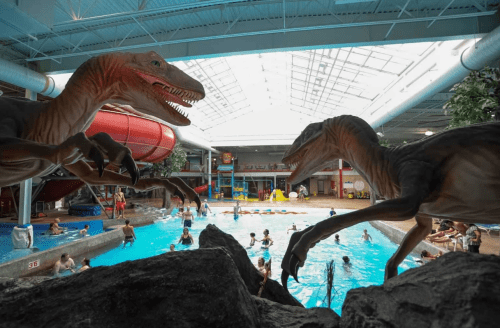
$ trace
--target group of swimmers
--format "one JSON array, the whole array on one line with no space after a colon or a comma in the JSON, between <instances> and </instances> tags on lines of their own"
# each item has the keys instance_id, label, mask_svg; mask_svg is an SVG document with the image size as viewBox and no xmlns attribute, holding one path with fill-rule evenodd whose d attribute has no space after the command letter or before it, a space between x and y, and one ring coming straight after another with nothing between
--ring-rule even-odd
<instances>
[{"instance_id":1,"label":"group of swimmers","mask_svg":"<svg viewBox=\"0 0 500 328\"><path fill-rule=\"evenodd\" d=\"M81 262L81 267L77 270L76 271L76 266L73 260L69 255L68 253L63 253L61 256L60 260L57 261L54 267L54 275L59 277L61 273L66 271L70 271L73 273L79 273L84 271L90 268L90 259L86 258L83 258Z\"/></svg>"},{"instance_id":2,"label":"group of swimmers","mask_svg":"<svg viewBox=\"0 0 500 328\"><path fill-rule=\"evenodd\" d=\"M43 234L48 235L59 235L64 233L69 229L66 227L61 227L59 226L60 220L61 219L57 218L53 220L55 221L49 224L49 229ZM90 225L86 224L83 229L79 231L79 235L83 237L84 237L88 235L89 226Z\"/></svg>"},{"instance_id":3,"label":"group of swimmers","mask_svg":"<svg viewBox=\"0 0 500 328\"><path fill-rule=\"evenodd\" d=\"M260 240L256 240L255 236L257 235L253 232L250 233L250 243L248 248L250 248L254 246L256 241L261 242L262 242L262 244L261 248L269 248L274 242L270 236L269 234L269 230L267 229L266 228L263 232L264 237Z\"/></svg>"}]
</instances>

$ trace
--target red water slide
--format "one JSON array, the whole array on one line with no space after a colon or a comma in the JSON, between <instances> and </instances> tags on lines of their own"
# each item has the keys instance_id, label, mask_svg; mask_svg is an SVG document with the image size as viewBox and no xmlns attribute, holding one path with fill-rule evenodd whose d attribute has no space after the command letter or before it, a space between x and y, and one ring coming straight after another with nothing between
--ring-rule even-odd
<instances>
[{"instance_id":1,"label":"red water slide","mask_svg":"<svg viewBox=\"0 0 500 328\"><path fill-rule=\"evenodd\" d=\"M206 185L199 186L195 188L194 189L195 192L199 194L208 190L208 184L204 184ZM215 181L211 181L213 182L211 184L213 189L215 186Z\"/></svg>"}]
</instances>

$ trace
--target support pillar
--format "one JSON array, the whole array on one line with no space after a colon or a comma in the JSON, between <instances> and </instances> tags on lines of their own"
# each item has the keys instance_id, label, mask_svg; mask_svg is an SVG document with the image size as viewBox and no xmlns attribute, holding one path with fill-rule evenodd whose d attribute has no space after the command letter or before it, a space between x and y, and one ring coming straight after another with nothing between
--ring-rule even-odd
<instances>
[{"instance_id":1,"label":"support pillar","mask_svg":"<svg viewBox=\"0 0 500 328\"><path fill-rule=\"evenodd\" d=\"M31 202L32 182L31 178L20 183L20 199L19 208L18 225L26 225L30 224L31 218Z\"/></svg>"},{"instance_id":2,"label":"support pillar","mask_svg":"<svg viewBox=\"0 0 500 328\"><path fill-rule=\"evenodd\" d=\"M25 225L30 224L31 220L31 209L32 187L32 179L30 178L20 183L20 193L19 208L18 225ZM29 99L36 102L37 97L37 93L27 89L25 91L25 98Z\"/></svg>"},{"instance_id":3,"label":"support pillar","mask_svg":"<svg viewBox=\"0 0 500 328\"><path fill-rule=\"evenodd\" d=\"M211 171L212 163L212 156L210 149L208 152L208 198L211 199L212 197L212 169Z\"/></svg>"},{"instance_id":4,"label":"support pillar","mask_svg":"<svg viewBox=\"0 0 500 328\"><path fill-rule=\"evenodd\" d=\"M339 159L339 199L343 199L343 181L342 170L343 166L342 159Z\"/></svg>"},{"instance_id":5,"label":"support pillar","mask_svg":"<svg viewBox=\"0 0 500 328\"><path fill-rule=\"evenodd\" d=\"M204 162L205 162L204 155L204 150L201 150L201 163L202 167ZM202 174L202 178L201 185L204 185L205 183L205 173L204 171L206 170L203 170Z\"/></svg>"}]
</instances>

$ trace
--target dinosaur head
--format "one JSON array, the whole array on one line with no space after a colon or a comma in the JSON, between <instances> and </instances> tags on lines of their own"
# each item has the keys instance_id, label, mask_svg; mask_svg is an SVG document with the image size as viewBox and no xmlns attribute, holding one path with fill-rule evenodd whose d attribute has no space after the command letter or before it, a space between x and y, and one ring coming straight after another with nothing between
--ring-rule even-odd
<instances>
[{"instance_id":1,"label":"dinosaur head","mask_svg":"<svg viewBox=\"0 0 500 328\"><path fill-rule=\"evenodd\" d=\"M190 121L179 107L192 107L191 104L204 98L205 92L202 84L174 66L168 63L156 53L152 51L145 53L113 53L101 55L90 59L79 67L68 84L77 83L90 93L96 93L100 102L113 102L131 106L140 112L160 119L178 126L190 125Z\"/></svg>"},{"instance_id":2,"label":"dinosaur head","mask_svg":"<svg viewBox=\"0 0 500 328\"><path fill-rule=\"evenodd\" d=\"M328 120L322 122L309 124L291 146L285 153L282 162L291 165L296 164L296 168L292 173L289 179L292 184L297 183L305 179L314 173L328 166L334 160L340 158L339 150L332 138L332 133L328 132L329 127Z\"/></svg>"}]
</instances>

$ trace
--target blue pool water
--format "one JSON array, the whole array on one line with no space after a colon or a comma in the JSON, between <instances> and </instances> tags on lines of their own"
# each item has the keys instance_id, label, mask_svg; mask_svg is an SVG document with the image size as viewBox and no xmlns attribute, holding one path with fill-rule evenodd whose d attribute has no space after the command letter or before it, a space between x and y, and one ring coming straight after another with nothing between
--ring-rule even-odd
<instances>
[{"instance_id":1,"label":"blue pool water","mask_svg":"<svg viewBox=\"0 0 500 328\"><path fill-rule=\"evenodd\" d=\"M33 249L13 249L11 234L13 227L17 224L13 223L0 223L0 263L4 263L30 254L36 251L41 251L56 247L82 238L79 234L79 230L83 229L85 224L89 225L88 235L95 235L103 232L103 225L102 220L94 220L92 221L84 221L61 223L58 225L61 227L67 228L67 230L64 234L56 235L44 235L44 232L49 229L49 224L33 224L33 232L34 236Z\"/></svg>"},{"instance_id":2,"label":"blue pool water","mask_svg":"<svg viewBox=\"0 0 500 328\"><path fill-rule=\"evenodd\" d=\"M174 218L143 227L135 228L137 239L132 247L118 247L91 260L91 266L113 265L129 260L134 260L158 255L169 251L169 245L175 243L177 251L198 249L199 245L198 240L201 232L209 223L214 224L223 231L230 234L244 246L248 245L250 240L249 233L255 231L257 240L263 239L263 229L268 229L275 244L268 249L262 250L259 243L247 251L252 263L256 264L259 256L263 256L267 260L272 257L272 278L280 282L281 270L281 262L290 237L286 230L293 222L300 226L302 221L314 224L326 218L330 209L307 209L295 210L309 214L295 215L291 214L259 215L260 214L242 215L235 221L233 215L215 214L202 218L196 218L190 231L195 241L194 245L177 244L183 229L180 218ZM321 242L309 251L306 263L299 271L299 285L291 277L288 285L290 293L306 307L326 306L323 300L327 290L324 286L326 263L333 259L335 263L334 287L337 292L331 308L339 314L347 291L353 288L382 284L386 262L396 250L398 246L392 242L380 232L367 223L363 223L339 232L340 244L335 243L333 236ZM400 266L399 273L416 266L415 258L410 256ZM351 260L352 266L349 273L344 268L342 258L346 254ZM373 237L373 242L367 242L360 239L364 228ZM222 212L230 208L216 208L213 212ZM346 213L350 210L336 210L337 214Z\"/></svg>"}]
</instances>

